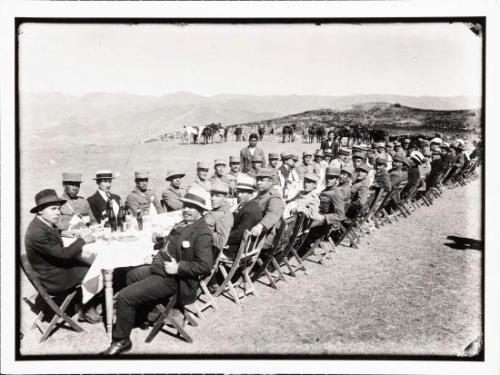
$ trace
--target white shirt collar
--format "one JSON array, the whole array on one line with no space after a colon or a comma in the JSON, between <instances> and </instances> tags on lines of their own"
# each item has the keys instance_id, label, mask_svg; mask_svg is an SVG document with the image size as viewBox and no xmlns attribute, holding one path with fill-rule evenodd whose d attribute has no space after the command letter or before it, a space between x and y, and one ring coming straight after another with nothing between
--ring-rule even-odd
<instances>
[{"instance_id":1,"label":"white shirt collar","mask_svg":"<svg viewBox=\"0 0 500 375\"><path fill-rule=\"evenodd\" d=\"M102 191L101 189L97 189L97 190L101 196L105 201L108 201L108 197L106 193L107 192Z\"/></svg>"}]
</instances>

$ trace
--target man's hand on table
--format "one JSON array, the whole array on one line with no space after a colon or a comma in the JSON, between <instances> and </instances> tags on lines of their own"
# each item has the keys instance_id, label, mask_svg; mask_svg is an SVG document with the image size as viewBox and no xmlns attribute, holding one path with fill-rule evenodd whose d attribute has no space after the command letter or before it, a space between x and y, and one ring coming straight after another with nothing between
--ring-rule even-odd
<instances>
[{"instance_id":1,"label":"man's hand on table","mask_svg":"<svg viewBox=\"0 0 500 375\"><path fill-rule=\"evenodd\" d=\"M178 265L177 261L173 258L172 257L170 261L165 261L164 264L164 269L167 274L169 274L173 275L178 273Z\"/></svg>"}]
</instances>

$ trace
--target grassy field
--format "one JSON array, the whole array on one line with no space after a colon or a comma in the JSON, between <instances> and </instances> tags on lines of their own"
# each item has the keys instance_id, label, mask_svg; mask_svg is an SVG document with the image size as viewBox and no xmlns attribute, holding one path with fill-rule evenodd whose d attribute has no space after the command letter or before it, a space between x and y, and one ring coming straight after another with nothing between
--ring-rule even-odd
<instances>
[{"instance_id":1,"label":"grassy field","mask_svg":"<svg viewBox=\"0 0 500 375\"><path fill-rule=\"evenodd\" d=\"M279 291L257 283L258 296L248 296L242 309L223 297L218 299L219 311L209 310L198 328L188 327L195 343L189 344L160 333L151 345L143 343L147 333L136 328L131 336L134 344L131 354L178 354L192 353L215 354L238 353L263 354L340 354L461 355L466 345L481 334L481 268L482 250L464 249L453 245L447 236L455 236L481 240L481 188L479 180L465 187L449 191L431 207L422 207L410 217L390 226L386 225L363 239L360 249L342 247L325 266L308 263L309 276L302 274L279 284ZM194 176L194 167L197 160L212 162L214 158L235 156L244 143L204 145L157 144L137 145L132 149L122 146L68 150L26 150L22 152L22 202L23 231L30 218L28 211L33 203L33 194L44 187L60 187L60 173L69 170L81 171L86 179L81 189L84 196L93 192L95 185L90 179L98 168L110 168L122 173L113 190L123 196L133 187L133 170L141 168L151 171L151 186L156 189L163 188L166 169L176 168L188 172L187 182ZM80 334L67 330L60 330L44 344L38 344L39 333L28 329L34 317L23 302L21 325L25 336L21 343L21 353L26 354L95 354L107 347L107 338L103 325L84 325L87 332ZM317 145L287 144L265 141L262 146L266 152L314 150ZM22 294L28 296L32 291L23 277Z\"/></svg>"}]
</instances>

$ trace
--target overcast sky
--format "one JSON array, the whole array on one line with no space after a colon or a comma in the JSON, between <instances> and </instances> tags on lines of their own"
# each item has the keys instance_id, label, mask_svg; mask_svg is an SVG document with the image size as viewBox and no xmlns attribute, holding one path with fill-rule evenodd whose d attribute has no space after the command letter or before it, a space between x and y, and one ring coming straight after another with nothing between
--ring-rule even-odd
<instances>
[{"instance_id":1,"label":"overcast sky","mask_svg":"<svg viewBox=\"0 0 500 375\"><path fill-rule=\"evenodd\" d=\"M161 95L178 91L187 91L202 95L211 95L224 93L265 95L312 94L316 95L387 94L455 96L481 94L481 40L462 24L428 24L299 25L176 25L70 24L23 24L20 37L20 90L26 92L58 92L79 95L91 92L123 92L150 95Z\"/></svg>"}]
</instances>

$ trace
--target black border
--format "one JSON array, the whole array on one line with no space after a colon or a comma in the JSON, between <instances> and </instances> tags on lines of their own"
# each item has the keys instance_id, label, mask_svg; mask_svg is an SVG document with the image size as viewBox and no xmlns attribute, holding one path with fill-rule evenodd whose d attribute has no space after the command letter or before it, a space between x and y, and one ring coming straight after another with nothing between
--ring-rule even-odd
<instances>
[{"instance_id":1,"label":"black border","mask_svg":"<svg viewBox=\"0 0 500 375\"><path fill-rule=\"evenodd\" d=\"M15 276L16 280L15 291L15 357L15 361L62 360L107 360L111 359L96 355L21 355L20 350L20 307L21 303L20 294L20 287L21 277L19 256L21 248L20 219L20 191L16 188L20 186L19 103L19 44L18 31L22 23L93 24L225 24L317 24L361 24L406 23L476 23L482 26L482 129L481 133L483 146L482 153L481 176L482 189L482 227L481 234L484 247L485 235L485 214L486 180L484 163L486 151L486 120L485 116L486 96L486 16L473 16L471 17L382 17L326 18L322 17L300 18L121 18L37 17L16 17L14 29L15 41L15 179L16 202L15 223L16 228L15 239ZM486 253L483 248L481 260L482 273L481 288L483 349L476 357L465 357L438 355L339 355L329 354L325 355L313 354L309 355L301 354L201 354L129 355L118 357L112 359L124 361L137 359L174 360L198 359L203 360L219 360L223 359L240 360L256 359L269 360L277 359L284 360L408 360L418 361L485 362L485 261Z\"/></svg>"}]
</instances>

